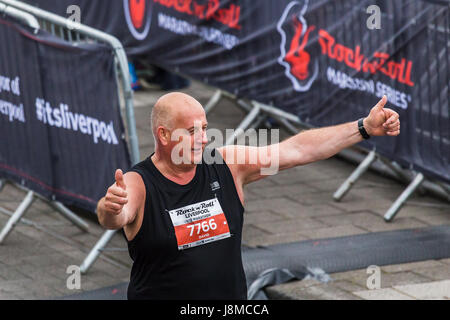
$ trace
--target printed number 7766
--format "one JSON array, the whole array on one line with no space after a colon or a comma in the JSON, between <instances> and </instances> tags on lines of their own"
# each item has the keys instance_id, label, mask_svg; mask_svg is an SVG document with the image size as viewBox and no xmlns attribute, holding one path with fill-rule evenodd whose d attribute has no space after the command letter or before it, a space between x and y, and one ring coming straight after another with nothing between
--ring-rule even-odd
<instances>
[{"instance_id":1,"label":"printed number 7766","mask_svg":"<svg viewBox=\"0 0 450 320\"><path fill-rule=\"evenodd\" d=\"M200 234L200 230L204 231L202 232L208 232L211 228L211 230L215 230L217 228L217 224L214 221L214 219L210 219L209 221L204 221L201 223L197 223L189 225L186 226L191 229L190 232L190 236L192 236L194 231L195 227L197 227L197 234Z\"/></svg>"}]
</instances>

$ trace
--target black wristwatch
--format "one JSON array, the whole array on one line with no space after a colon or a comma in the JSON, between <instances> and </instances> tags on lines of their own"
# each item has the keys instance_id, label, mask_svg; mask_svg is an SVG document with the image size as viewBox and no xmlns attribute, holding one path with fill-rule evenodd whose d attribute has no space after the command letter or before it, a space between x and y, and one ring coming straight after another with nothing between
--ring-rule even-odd
<instances>
[{"instance_id":1,"label":"black wristwatch","mask_svg":"<svg viewBox=\"0 0 450 320\"><path fill-rule=\"evenodd\" d=\"M367 140L368 139L370 139L370 136L365 129L363 123L364 118L362 118L358 120L358 127L359 131L363 138Z\"/></svg>"}]
</instances>

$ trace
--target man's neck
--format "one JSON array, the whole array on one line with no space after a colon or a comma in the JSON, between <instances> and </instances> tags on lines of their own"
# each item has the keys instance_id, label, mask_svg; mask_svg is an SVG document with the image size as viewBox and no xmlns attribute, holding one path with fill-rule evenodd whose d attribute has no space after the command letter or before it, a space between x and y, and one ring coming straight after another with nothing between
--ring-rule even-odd
<instances>
[{"instance_id":1,"label":"man's neck","mask_svg":"<svg viewBox=\"0 0 450 320\"><path fill-rule=\"evenodd\" d=\"M187 184L192 180L195 175L196 169L196 164L185 164L177 165L172 162L170 158L165 157L161 152L155 151L155 154L150 158L155 166L164 176L170 180L179 184Z\"/></svg>"}]
</instances>

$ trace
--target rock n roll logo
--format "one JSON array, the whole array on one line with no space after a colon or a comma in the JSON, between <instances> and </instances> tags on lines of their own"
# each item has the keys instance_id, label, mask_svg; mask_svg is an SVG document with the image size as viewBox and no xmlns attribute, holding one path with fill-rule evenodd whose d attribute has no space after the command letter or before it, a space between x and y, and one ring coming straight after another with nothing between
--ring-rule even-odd
<instances>
[{"instance_id":1,"label":"rock n roll logo","mask_svg":"<svg viewBox=\"0 0 450 320\"><path fill-rule=\"evenodd\" d=\"M286 7L280 19L277 24L277 29L281 36L280 51L280 55L278 61L285 69L285 76L292 82L294 90L302 92L308 91L318 74L318 63L308 50L307 46L311 31L315 30L315 26L309 26L304 16L308 7L308 0L303 1L292 1Z\"/></svg>"},{"instance_id":2,"label":"rock n roll logo","mask_svg":"<svg viewBox=\"0 0 450 320\"><path fill-rule=\"evenodd\" d=\"M151 18L151 14L152 0L123 0L125 18L129 29L132 35L138 40L144 40L148 34L150 29Z\"/></svg>"}]
</instances>

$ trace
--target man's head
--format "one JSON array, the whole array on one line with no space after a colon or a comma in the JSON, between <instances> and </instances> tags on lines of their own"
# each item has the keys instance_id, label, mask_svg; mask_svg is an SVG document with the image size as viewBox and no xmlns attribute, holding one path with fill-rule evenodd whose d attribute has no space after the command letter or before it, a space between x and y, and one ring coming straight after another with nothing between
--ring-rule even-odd
<instances>
[{"instance_id":1,"label":"man's head","mask_svg":"<svg viewBox=\"0 0 450 320\"><path fill-rule=\"evenodd\" d=\"M206 131L207 122L206 115L202 106L196 99L186 94L178 92L173 92L161 96L156 103L152 111L151 118L152 131L155 139L155 147L162 155L171 157L173 163L178 163L181 157L183 163L198 163L201 159L203 150L207 142Z\"/></svg>"}]
</instances>

